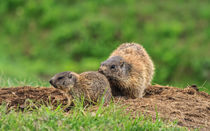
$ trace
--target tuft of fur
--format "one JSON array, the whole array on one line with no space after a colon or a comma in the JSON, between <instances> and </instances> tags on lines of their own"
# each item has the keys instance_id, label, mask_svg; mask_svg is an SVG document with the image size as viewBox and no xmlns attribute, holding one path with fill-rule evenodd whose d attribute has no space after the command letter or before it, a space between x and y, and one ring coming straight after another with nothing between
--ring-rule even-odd
<instances>
[{"instance_id":1,"label":"tuft of fur","mask_svg":"<svg viewBox=\"0 0 210 131\"><path fill-rule=\"evenodd\" d=\"M112 96L109 82L105 76L97 72L92 71L84 72L80 74L79 74L72 72L66 71L68 72L62 72L55 75L50 81L51 85L56 88L60 89L66 92L74 98L79 98L84 97L85 101L89 102L90 103L95 103L99 101L101 101L102 98L104 98L104 102L106 105L110 101Z\"/></svg>"},{"instance_id":2,"label":"tuft of fur","mask_svg":"<svg viewBox=\"0 0 210 131\"><path fill-rule=\"evenodd\" d=\"M150 57L144 48L140 45L136 43L125 43L120 45L117 49L113 51L109 58L106 61L102 62L98 71L103 74L107 77L110 83L112 90L112 94L115 96L126 96L132 98L140 98L143 96L145 88L149 86L152 80L154 73L154 66L152 61Z\"/></svg>"}]
</instances>

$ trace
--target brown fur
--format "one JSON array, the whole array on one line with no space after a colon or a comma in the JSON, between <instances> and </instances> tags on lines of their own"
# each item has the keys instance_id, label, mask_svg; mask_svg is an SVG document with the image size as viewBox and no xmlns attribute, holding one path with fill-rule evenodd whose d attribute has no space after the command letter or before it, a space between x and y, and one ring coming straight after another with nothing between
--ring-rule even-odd
<instances>
[{"instance_id":1,"label":"brown fur","mask_svg":"<svg viewBox=\"0 0 210 131\"><path fill-rule=\"evenodd\" d=\"M99 69L99 72L105 75L108 79L110 83L112 90L112 92L114 96L121 95L127 96L133 98L138 98L142 97L144 92L145 88L149 86L153 77L154 71L154 67L153 63L151 59L145 50L141 45L134 43L125 43L121 45L115 50L114 50L108 59L102 63Z\"/></svg>"},{"instance_id":2,"label":"brown fur","mask_svg":"<svg viewBox=\"0 0 210 131\"><path fill-rule=\"evenodd\" d=\"M91 71L87 72L86 72L79 74L72 72L64 72L56 74L50 81L51 84L56 88L58 88L66 92L70 95L72 95L74 99L77 98L82 98L80 97L84 96L85 101L92 102L90 103L95 103L101 100L101 98L104 98L104 102L105 104L109 102L110 101L112 96L111 91L111 89L108 81L106 77L103 75L97 72Z\"/></svg>"}]
</instances>

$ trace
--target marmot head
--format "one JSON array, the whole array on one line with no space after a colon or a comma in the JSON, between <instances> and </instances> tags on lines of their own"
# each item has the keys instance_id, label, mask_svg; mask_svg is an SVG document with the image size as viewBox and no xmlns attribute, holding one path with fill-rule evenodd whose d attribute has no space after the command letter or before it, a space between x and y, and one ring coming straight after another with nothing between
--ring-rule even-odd
<instances>
[{"instance_id":1,"label":"marmot head","mask_svg":"<svg viewBox=\"0 0 210 131\"><path fill-rule=\"evenodd\" d=\"M131 66L131 65L126 62L121 56L114 56L105 61L101 63L100 67L98 71L103 74L110 80L121 80L126 79L130 72L132 67Z\"/></svg>"},{"instance_id":2,"label":"marmot head","mask_svg":"<svg viewBox=\"0 0 210 131\"><path fill-rule=\"evenodd\" d=\"M49 83L55 88L57 88L63 90L68 90L74 87L75 84L77 80L77 76L78 77L76 73L68 71L64 72L62 72L54 75L50 80Z\"/></svg>"}]
</instances>

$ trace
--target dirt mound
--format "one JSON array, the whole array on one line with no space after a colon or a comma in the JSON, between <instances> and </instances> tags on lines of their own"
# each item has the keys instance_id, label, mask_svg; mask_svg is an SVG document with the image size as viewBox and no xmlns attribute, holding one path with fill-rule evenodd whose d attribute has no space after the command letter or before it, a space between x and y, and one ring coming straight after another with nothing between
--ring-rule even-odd
<instances>
[{"instance_id":1,"label":"dirt mound","mask_svg":"<svg viewBox=\"0 0 210 131\"><path fill-rule=\"evenodd\" d=\"M18 87L4 88L0 88L0 104L6 103L8 109L13 109L11 108L17 109L17 107L21 109L24 109L28 107L33 103L35 107L36 106L40 106L41 104L58 106L60 104L66 105L68 102L67 97L59 90L53 88L49 88L41 87L36 88L28 86L23 86L25 87Z\"/></svg>"},{"instance_id":2,"label":"dirt mound","mask_svg":"<svg viewBox=\"0 0 210 131\"><path fill-rule=\"evenodd\" d=\"M190 128L198 128L203 127L203 129L210 130L210 95L204 92L199 92L195 86L182 89L177 88L173 87L154 85L146 89L144 98L132 99L128 99L120 97L114 98L114 102L121 105L125 106L127 111L131 112L133 117L135 117L137 113L142 113L147 116L150 116L155 119L158 111L159 117L165 120L173 120L171 121L178 120L178 125L183 126ZM30 99L39 105L42 104L51 104L55 106L61 103L61 104L65 105L68 103L67 97L63 93L56 89L52 88L47 88L41 87L37 88L26 86L25 87L9 88L0 88L0 104L6 103L8 108L18 108L23 109L27 107L28 104L26 99Z\"/></svg>"},{"instance_id":3,"label":"dirt mound","mask_svg":"<svg viewBox=\"0 0 210 131\"><path fill-rule=\"evenodd\" d=\"M145 90L146 94L144 98L134 99L117 98L116 97L115 102L122 105L125 105L127 110L133 114L134 118L136 114L141 113L142 113L147 116L152 116L153 119L155 119L158 111L158 116L163 119L166 120L178 121L178 125L183 126L190 128L200 128L200 127L205 130L210 130L210 95L204 92L198 92L197 88L195 86L189 87L182 89L171 87L155 85L150 87Z\"/></svg>"}]
</instances>

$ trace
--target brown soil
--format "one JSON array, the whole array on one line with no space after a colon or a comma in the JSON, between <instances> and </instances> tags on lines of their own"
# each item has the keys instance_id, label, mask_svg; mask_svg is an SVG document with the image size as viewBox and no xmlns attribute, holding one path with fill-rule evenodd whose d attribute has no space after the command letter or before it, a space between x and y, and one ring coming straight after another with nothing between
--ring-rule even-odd
<instances>
[{"instance_id":1,"label":"brown soil","mask_svg":"<svg viewBox=\"0 0 210 131\"><path fill-rule=\"evenodd\" d=\"M59 90L53 89L55 88L50 88L40 87L36 88L28 86L23 86L25 87L18 87L4 88L0 88L0 104L6 103L8 109L15 109L20 108L18 109L33 108L38 107L43 104L48 105L52 105L57 106L60 104L66 105L68 102L67 97Z\"/></svg>"},{"instance_id":2,"label":"brown soil","mask_svg":"<svg viewBox=\"0 0 210 131\"><path fill-rule=\"evenodd\" d=\"M114 98L114 103L122 105L126 107L125 109L132 113L132 116L135 117L137 113L143 114L147 116L150 116L155 119L158 111L158 116L164 120L174 121L174 120L178 121L178 125L190 128L201 128L205 130L210 130L210 95L204 92L199 92L195 86L184 88L186 89L181 89L173 87L155 85L146 89L144 98L132 99L128 99L120 97ZM53 88L47 88L41 87L37 88L25 86L26 87L8 88L0 88L0 104L5 103L9 109L18 107L21 109L27 108L28 104L27 99L30 99L36 102L36 105L45 104L51 104L56 106L60 103L66 106L67 102L67 97L60 91Z\"/></svg>"},{"instance_id":3,"label":"brown soil","mask_svg":"<svg viewBox=\"0 0 210 131\"><path fill-rule=\"evenodd\" d=\"M154 120L156 117L157 111L158 113L159 118L163 118L164 120L177 121L178 125L190 128L200 128L204 130L210 130L210 95L204 92L200 92L196 91L198 89L193 86L194 87L188 87L184 89L181 89L173 87L155 85L150 87L146 89L146 94L144 98L134 99L117 98L116 97L115 102L126 106L126 109L132 113L134 117L138 113L142 114L142 113L147 116L151 116Z\"/></svg>"}]
</instances>

